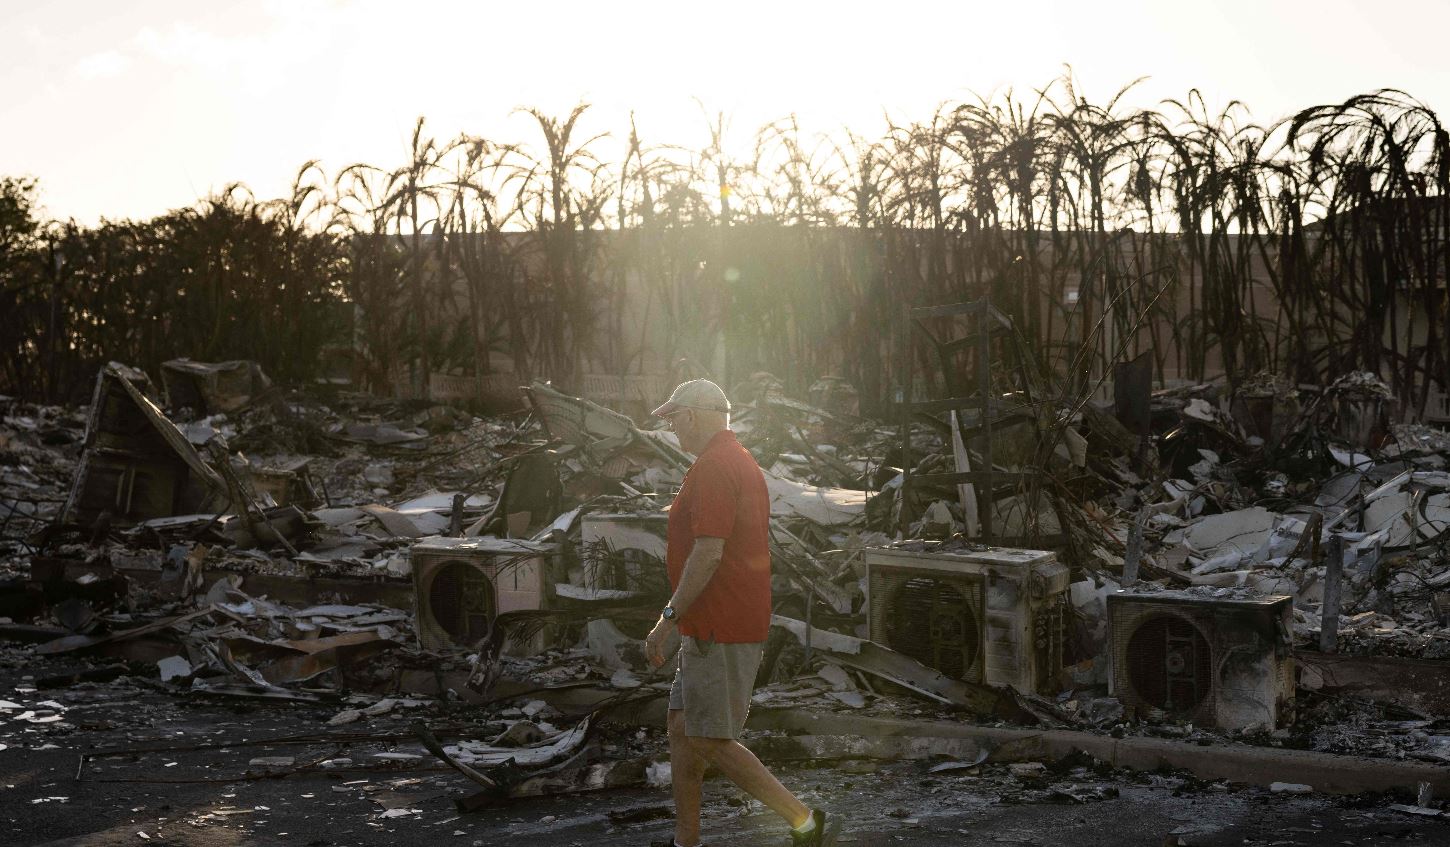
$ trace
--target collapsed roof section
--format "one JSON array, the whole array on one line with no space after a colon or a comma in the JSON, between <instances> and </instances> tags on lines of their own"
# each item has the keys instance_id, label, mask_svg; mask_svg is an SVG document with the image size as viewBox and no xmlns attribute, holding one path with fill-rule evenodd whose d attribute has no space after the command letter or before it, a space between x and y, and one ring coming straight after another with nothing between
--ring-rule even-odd
<instances>
[{"instance_id":1,"label":"collapsed roof section","mask_svg":"<svg viewBox=\"0 0 1450 847\"><path fill-rule=\"evenodd\" d=\"M108 523L127 525L155 518L207 511L218 511L226 505L225 483L149 396L155 389L145 372L112 361L100 371L91 405L80 466L60 520L85 525Z\"/></svg>"}]
</instances>

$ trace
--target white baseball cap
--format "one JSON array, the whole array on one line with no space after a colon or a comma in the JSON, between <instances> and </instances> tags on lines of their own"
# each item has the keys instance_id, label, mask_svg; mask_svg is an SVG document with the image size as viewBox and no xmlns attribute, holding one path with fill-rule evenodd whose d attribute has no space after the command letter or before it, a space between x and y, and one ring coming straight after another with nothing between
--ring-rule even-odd
<instances>
[{"instance_id":1,"label":"white baseball cap","mask_svg":"<svg viewBox=\"0 0 1450 847\"><path fill-rule=\"evenodd\" d=\"M667 402L655 409L651 414L658 417L666 417L681 408L692 408L727 413L731 412L731 406L723 390L715 383L706 379L696 379L682 383L675 388Z\"/></svg>"}]
</instances>

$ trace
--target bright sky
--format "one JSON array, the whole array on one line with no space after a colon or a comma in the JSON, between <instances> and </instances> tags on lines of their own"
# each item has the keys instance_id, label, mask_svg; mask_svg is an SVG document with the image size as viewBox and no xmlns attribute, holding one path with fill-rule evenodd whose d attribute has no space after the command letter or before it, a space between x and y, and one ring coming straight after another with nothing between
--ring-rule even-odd
<instances>
[{"instance_id":1,"label":"bright sky","mask_svg":"<svg viewBox=\"0 0 1450 847\"><path fill-rule=\"evenodd\" d=\"M358 160L393 168L403 161L412 124L421 114L440 140L467 133L508 141L535 140L520 105L562 115L581 99L594 105L586 129L627 138L629 112L635 111L644 142L705 146L706 123L692 97L732 116L733 141L743 153L758 125L794 112L811 133L846 126L873 136L884 128L883 112L901 120L926 119L938 102L1010 88L1024 94L1047 83L1071 63L1090 99L1102 100L1136 77L1148 76L1131 101L1144 106L1198 87L1215 106L1234 98L1246 101L1258 123L1378 87L1399 87L1439 110L1450 110L1450 67L1442 42L1450 26L1450 0L995 0L849 2L636 0L502 4L491 0L269 0L258 2L173 0L0 0L0 173L38 176L46 212L59 218L145 217L184 205L235 180L245 182L262 198L282 195L301 162L320 158L330 174Z\"/></svg>"}]
</instances>

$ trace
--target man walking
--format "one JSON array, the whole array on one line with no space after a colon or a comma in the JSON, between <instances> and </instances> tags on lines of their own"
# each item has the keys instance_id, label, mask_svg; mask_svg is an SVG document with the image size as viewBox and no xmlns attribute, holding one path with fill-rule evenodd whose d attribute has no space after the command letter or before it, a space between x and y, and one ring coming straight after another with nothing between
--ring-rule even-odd
<instances>
[{"instance_id":1,"label":"man walking","mask_svg":"<svg viewBox=\"0 0 1450 847\"><path fill-rule=\"evenodd\" d=\"M712 381L698 379L681 384L653 414L669 422L683 449L696 456L670 509L667 537L667 566L673 594L646 641L646 655L656 668L665 663L665 643L679 633L678 667L670 694L668 725L676 819L673 847L697 847L700 843L700 809L704 771L710 764L789 823L793 847L817 847L829 843L825 812L806 808L739 740L745 721L770 622L769 498L762 470L729 428L730 405L723 391Z\"/></svg>"}]
</instances>

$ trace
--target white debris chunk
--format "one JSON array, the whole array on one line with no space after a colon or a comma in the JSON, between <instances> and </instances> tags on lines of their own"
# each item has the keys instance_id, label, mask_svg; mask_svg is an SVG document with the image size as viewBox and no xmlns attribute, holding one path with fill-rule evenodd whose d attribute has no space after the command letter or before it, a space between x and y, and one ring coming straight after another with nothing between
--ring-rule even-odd
<instances>
[{"instance_id":1,"label":"white debris chunk","mask_svg":"<svg viewBox=\"0 0 1450 847\"><path fill-rule=\"evenodd\" d=\"M645 775L647 784L652 787L661 788L669 787L672 783L671 763L667 762L654 762L647 766Z\"/></svg>"},{"instance_id":2,"label":"white debris chunk","mask_svg":"<svg viewBox=\"0 0 1450 847\"><path fill-rule=\"evenodd\" d=\"M163 658L157 662L159 668L161 681L166 682L171 680L189 677L192 673L192 666L188 659L179 655Z\"/></svg>"}]
</instances>

